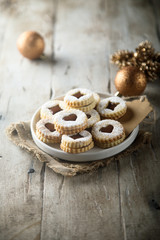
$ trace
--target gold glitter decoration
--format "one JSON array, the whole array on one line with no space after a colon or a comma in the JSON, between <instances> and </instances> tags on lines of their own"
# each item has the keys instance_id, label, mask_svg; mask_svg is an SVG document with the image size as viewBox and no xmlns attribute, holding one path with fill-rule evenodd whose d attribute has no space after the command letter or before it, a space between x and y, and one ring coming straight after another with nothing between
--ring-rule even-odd
<instances>
[{"instance_id":1,"label":"gold glitter decoration","mask_svg":"<svg viewBox=\"0 0 160 240\"><path fill-rule=\"evenodd\" d=\"M155 50L150 42L146 40L146 41L141 42L135 50L135 52L126 50L120 50L114 53L111 57L111 62L117 65L120 69L126 66L134 66L144 73L149 81L153 81L159 77L160 75L160 52L155 52Z\"/></svg>"}]
</instances>

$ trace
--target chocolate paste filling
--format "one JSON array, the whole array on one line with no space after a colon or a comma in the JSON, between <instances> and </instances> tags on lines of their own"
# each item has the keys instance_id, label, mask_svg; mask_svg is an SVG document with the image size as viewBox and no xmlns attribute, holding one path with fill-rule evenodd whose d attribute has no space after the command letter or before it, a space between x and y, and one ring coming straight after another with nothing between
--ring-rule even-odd
<instances>
[{"instance_id":1,"label":"chocolate paste filling","mask_svg":"<svg viewBox=\"0 0 160 240\"><path fill-rule=\"evenodd\" d=\"M112 110L116 109L114 108L120 103L114 103L109 101L108 106L105 108Z\"/></svg>"},{"instance_id":2,"label":"chocolate paste filling","mask_svg":"<svg viewBox=\"0 0 160 240\"><path fill-rule=\"evenodd\" d=\"M46 123L45 126L49 131L54 132L55 131L54 124L50 123Z\"/></svg>"},{"instance_id":3,"label":"chocolate paste filling","mask_svg":"<svg viewBox=\"0 0 160 240\"><path fill-rule=\"evenodd\" d=\"M83 136L82 136L78 133L69 137L72 137L70 138L76 139L83 138Z\"/></svg>"},{"instance_id":4,"label":"chocolate paste filling","mask_svg":"<svg viewBox=\"0 0 160 240\"><path fill-rule=\"evenodd\" d=\"M102 132L108 133L111 133L113 129L113 126L111 125L107 125L109 126L103 127L99 130Z\"/></svg>"},{"instance_id":5,"label":"chocolate paste filling","mask_svg":"<svg viewBox=\"0 0 160 240\"><path fill-rule=\"evenodd\" d=\"M60 105L57 105L48 109L52 111L52 114L54 114L62 110L59 106Z\"/></svg>"},{"instance_id":6,"label":"chocolate paste filling","mask_svg":"<svg viewBox=\"0 0 160 240\"><path fill-rule=\"evenodd\" d=\"M68 121L74 121L78 118L77 117L75 114L71 114L69 115L64 117L63 120Z\"/></svg>"},{"instance_id":7,"label":"chocolate paste filling","mask_svg":"<svg viewBox=\"0 0 160 240\"><path fill-rule=\"evenodd\" d=\"M91 116L90 114L86 114L88 119L92 117Z\"/></svg>"},{"instance_id":8,"label":"chocolate paste filling","mask_svg":"<svg viewBox=\"0 0 160 240\"><path fill-rule=\"evenodd\" d=\"M85 96L79 92L76 93L72 96L74 96L79 99L80 97Z\"/></svg>"}]
</instances>

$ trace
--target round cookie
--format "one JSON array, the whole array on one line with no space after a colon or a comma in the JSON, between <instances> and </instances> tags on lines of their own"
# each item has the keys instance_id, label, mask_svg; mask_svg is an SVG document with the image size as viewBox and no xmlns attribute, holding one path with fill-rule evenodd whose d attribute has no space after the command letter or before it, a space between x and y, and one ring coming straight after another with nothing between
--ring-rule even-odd
<instances>
[{"instance_id":1,"label":"round cookie","mask_svg":"<svg viewBox=\"0 0 160 240\"><path fill-rule=\"evenodd\" d=\"M101 116L101 117L105 118L114 119L118 119L124 115L126 113L127 107L126 103L122 98L118 97L111 97L101 100L97 106L97 110Z\"/></svg>"},{"instance_id":2,"label":"round cookie","mask_svg":"<svg viewBox=\"0 0 160 240\"><path fill-rule=\"evenodd\" d=\"M53 120L46 119L42 119L38 121L36 125L36 134L38 138L42 141L46 143L60 143L61 139L61 137L60 133L56 131L53 123Z\"/></svg>"},{"instance_id":3,"label":"round cookie","mask_svg":"<svg viewBox=\"0 0 160 240\"><path fill-rule=\"evenodd\" d=\"M65 98L64 96L64 101L67 106L70 107L74 108L75 107L80 107L85 106L91 104L94 100L93 94L92 91L88 90L89 89L79 88L75 88L77 89L73 89L66 93Z\"/></svg>"},{"instance_id":4,"label":"round cookie","mask_svg":"<svg viewBox=\"0 0 160 240\"><path fill-rule=\"evenodd\" d=\"M64 110L56 114L54 118L54 122L56 130L62 134L67 134L67 135L76 133L80 132L86 128L87 126L87 117L84 112L83 112L79 110L71 109L69 110Z\"/></svg>"},{"instance_id":5,"label":"round cookie","mask_svg":"<svg viewBox=\"0 0 160 240\"><path fill-rule=\"evenodd\" d=\"M85 130L73 135L62 135L62 138L60 146L63 151L70 153L81 153L89 150L94 147L94 142L92 140L92 135L87 131Z\"/></svg>"},{"instance_id":6,"label":"round cookie","mask_svg":"<svg viewBox=\"0 0 160 240\"><path fill-rule=\"evenodd\" d=\"M123 127L122 124L117 121L113 120L103 120L94 124L93 128L92 129L92 135L96 145L102 148L107 148L115 146L122 142L125 138L125 132Z\"/></svg>"},{"instance_id":7,"label":"round cookie","mask_svg":"<svg viewBox=\"0 0 160 240\"><path fill-rule=\"evenodd\" d=\"M40 112L40 115L41 119L53 119L55 114L58 112L63 110L64 108L64 102L60 100L51 100L42 105Z\"/></svg>"}]
</instances>

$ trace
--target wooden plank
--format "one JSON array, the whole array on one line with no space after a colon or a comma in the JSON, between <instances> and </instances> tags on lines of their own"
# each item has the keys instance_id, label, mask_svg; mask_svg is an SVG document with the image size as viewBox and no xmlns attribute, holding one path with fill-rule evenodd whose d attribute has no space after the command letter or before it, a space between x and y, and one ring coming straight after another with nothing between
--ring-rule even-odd
<instances>
[{"instance_id":1,"label":"wooden plank","mask_svg":"<svg viewBox=\"0 0 160 240\"><path fill-rule=\"evenodd\" d=\"M50 94L50 84L53 65L51 62L38 61L29 61L21 56L16 47L16 40L21 32L32 29L40 32L45 39L46 43L45 53L53 55L52 40L55 10L55 1L50 1L46 4L41 0L37 2L33 1L1 1L0 10L1 8L0 23L1 28L0 35L1 40L0 65L0 79L1 83L0 90L0 132L0 166L1 170L0 179L0 187L1 191L0 198L0 239L6 240L11 239L40 239L42 198L43 194L43 188L44 166L39 162L35 160L29 155L10 143L6 137L4 129L12 122L24 120L29 120L36 108L48 99ZM35 169L35 173L27 173L30 168Z\"/></svg>"},{"instance_id":2,"label":"wooden plank","mask_svg":"<svg viewBox=\"0 0 160 240\"><path fill-rule=\"evenodd\" d=\"M98 172L91 175L90 174L80 175L73 178L64 177L54 174L50 169L46 169L46 172L44 186L44 197L42 227L42 239L54 239L65 239L65 240L72 239L123 239L123 233L120 216L118 189L118 181L116 164L114 162L106 168L99 170Z\"/></svg>"},{"instance_id":3,"label":"wooden plank","mask_svg":"<svg viewBox=\"0 0 160 240\"><path fill-rule=\"evenodd\" d=\"M156 24L155 15L151 1L147 2L143 0L137 1L128 0L130 1L123 1L123 3L119 3L116 1L105 1L104 7L107 13L108 18L107 19L111 27L108 30L108 34L110 37L109 45L110 47L110 55L119 50L130 50L135 51L135 49L139 43L145 40L148 40L152 42L154 47L158 50L159 48L159 42L156 35ZM114 81L118 68L112 64L110 64L111 93L116 91L114 84ZM157 17L159 16L157 13Z\"/></svg>"},{"instance_id":4,"label":"wooden plank","mask_svg":"<svg viewBox=\"0 0 160 240\"><path fill-rule=\"evenodd\" d=\"M142 149L129 158L131 159L128 162L128 159L120 162L120 187L122 210L123 208L122 214L124 221L123 225L125 234L127 239L133 239L137 238L142 239L151 239L158 240L160 233L159 225L160 219L159 212L159 208L156 207L156 203L158 205L160 200L159 189L159 182L160 178L158 169L160 164L155 156L155 152L149 145L146 152L146 148Z\"/></svg>"},{"instance_id":5,"label":"wooden plank","mask_svg":"<svg viewBox=\"0 0 160 240\"><path fill-rule=\"evenodd\" d=\"M92 175L85 175L72 178L68 178L53 174L54 173L47 168L45 172L44 191L42 228L41 238L44 239L105 239L123 239L123 232L121 220L121 210L119 204L119 183L116 163L112 163L108 168L103 169ZM85 87L94 90L104 92L108 90L109 75L108 60L109 54L108 50L109 46L109 37L106 30L110 28L107 16L103 8L103 1L83 1L85 0L77 1L69 0L67 1L60 1L58 6L57 19L55 31L55 59L56 63L53 72L53 88L57 96L60 95L73 87Z\"/></svg>"},{"instance_id":6,"label":"wooden plank","mask_svg":"<svg viewBox=\"0 0 160 240\"><path fill-rule=\"evenodd\" d=\"M78 176L73 179L53 175L51 171L46 168L46 176L44 184L44 197L42 231L42 239L52 239L53 235L57 239L135 239L139 237L144 240L148 235L155 240L158 233L158 223L159 218L150 205L150 196L147 186L149 182L147 177L151 174L156 172L154 179L148 178L152 182L149 189L153 191L157 198L156 190L158 186L153 187L155 181L158 183L158 165L151 166L154 153L150 147L147 152L145 147L146 154L144 156L143 151L139 151L134 155L123 160L118 163L112 163L109 167L99 171L94 176L90 175ZM109 64L109 54L120 49L134 49L138 43L147 38L152 41L155 47L159 46L155 31L155 20L151 4L147 3L144 9L144 1L126 1L122 2L114 1L80 1L78 2L70 1L61 1L58 12L55 36L55 49L56 65L54 69L54 89L59 96L72 87L83 86L102 91L110 90L114 93L115 89L113 81L117 69ZM109 202L104 198L104 192L110 193L109 198L113 201ZM92 81L87 80L85 76L88 72L92 77ZM97 51L96 58L93 57L94 48ZM48 186L54 183L53 188L49 190ZM91 61L94 71L90 69ZM107 58L103 58L106 51ZM153 127L145 127L149 130ZM72 22L76 22L75 27ZM99 44L97 50L97 40ZM149 197L145 198L146 193ZM142 164L141 168L138 164Z\"/></svg>"},{"instance_id":7,"label":"wooden plank","mask_svg":"<svg viewBox=\"0 0 160 240\"><path fill-rule=\"evenodd\" d=\"M16 1L1 1L0 6L3 11L0 17L0 37L2 44L2 50L0 54L0 61L1 65L0 72L1 79L0 96L1 103L0 110L1 133L0 138L0 165L1 169L0 182L1 193L0 198L0 239L89 239L159 239L159 216L158 205L160 198L158 190L159 178L159 134L159 83L148 85L146 92L157 111L157 121L155 125L144 125L145 129L152 130L154 135L152 144L118 163L114 163L92 175L84 175L73 178L65 178L54 173L44 165L32 159L32 157L15 147L5 138L4 129L10 122L30 119L36 108L47 100L52 94L61 95L70 88L80 86L103 92L110 91L115 92L113 81L116 68L109 64L109 55L119 49L134 48L142 40L147 38L153 42L154 46L158 49L159 45L159 39L156 34L159 25L158 14L158 6L156 1L139 1L115 1L107 0L87 1L81 0L77 1L69 0L59 1L55 34L55 61L54 66L52 61L53 51L53 41L52 37L56 7L56 1L42 1L36 2L31 0L20 3ZM29 61L23 58L18 52L15 45L18 35L25 30L30 28L35 29L45 36L46 44L46 54L51 56L51 61ZM29 168L35 168L35 173L28 174Z\"/></svg>"},{"instance_id":8,"label":"wooden plank","mask_svg":"<svg viewBox=\"0 0 160 240\"><path fill-rule=\"evenodd\" d=\"M102 11L101 1L72 1L65 1L59 2L57 17L57 22L55 32L54 48L55 52L55 64L53 74L53 92L55 89L57 95L63 94L70 89L74 87L84 87L89 88L96 91L101 91L105 92L108 91L109 71L107 66L109 59L109 51L108 53L109 46L107 30L108 26L105 21L106 19L106 15L104 11Z\"/></svg>"},{"instance_id":9,"label":"wooden plank","mask_svg":"<svg viewBox=\"0 0 160 240\"><path fill-rule=\"evenodd\" d=\"M152 143L133 154L129 158L121 160L119 164L119 170L120 194L122 213L124 235L124 239L151 239L158 240L160 233L159 224L160 218L157 206L160 201L159 190L159 183L160 179L159 174L159 164L158 157L160 153L159 143L160 139L158 134L159 130L159 93L160 89L158 81L152 84L148 84L147 88L145 92L156 110L157 115L156 119L146 119L147 123L142 124L141 127L153 133L153 138ZM136 44L140 41L147 39L151 41L156 49L159 50L159 40L157 35L156 22L157 22L155 14L154 8L158 9L158 5L153 6L152 2L140 1L126 1L127 11L128 9L127 23L129 27L128 32L132 44Z\"/></svg>"}]
</instances>

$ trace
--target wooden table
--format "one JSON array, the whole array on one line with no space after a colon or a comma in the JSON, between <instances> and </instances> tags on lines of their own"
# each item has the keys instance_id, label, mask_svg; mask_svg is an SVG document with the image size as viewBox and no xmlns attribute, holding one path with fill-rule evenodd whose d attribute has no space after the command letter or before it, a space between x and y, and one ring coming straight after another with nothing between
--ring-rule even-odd
<instances>
[{"instance_id":1,"label":"wooden table","mask_svg":"<svg viewBox=\"0 0 160 240\"><path fill-rule=\"evenodd\" d=\"M30 120L34 111L51 97L63 94L71 88L76 87L84 87L100 92L115 93L114 80L117 69L110 62L110 55L119 49L128 49L133 50L142 40L149 39L158 52L160 45L160 1L130 0L119 1L115 0L54 0L24 1L12 0L8 1L0 0L0 113L0 228L0 240L75 240L109 240L160 239L160 163L159 159L160 153L160 136L159 131L160 115L159 100L160 85L158 80L153 83L148 83L145 93L156 110L156 118L153 124L145 123L140 127L152 132L153 136L151 143L135 152L128 157L116 162L112 162L109 166L98 170L97 173L81 175L71 178L59 175L10 142L5 135L5 128L13 122ZM26 30L36 30L44 37L46 45L45 52L47 60L30 61L21 56L16 47L16 41L19 34ZM31 174L27 174L30 167L36 171Z\"/></svg>"}]
</instances>

